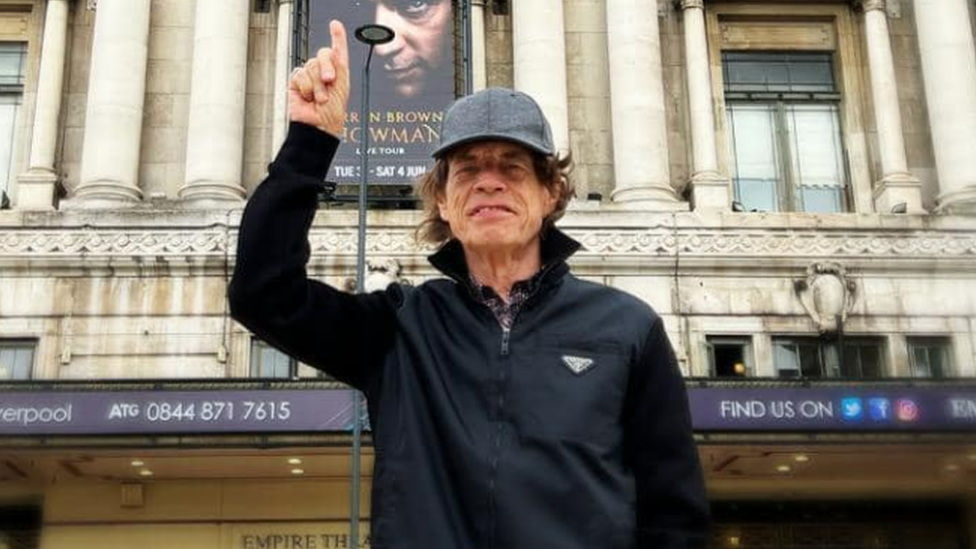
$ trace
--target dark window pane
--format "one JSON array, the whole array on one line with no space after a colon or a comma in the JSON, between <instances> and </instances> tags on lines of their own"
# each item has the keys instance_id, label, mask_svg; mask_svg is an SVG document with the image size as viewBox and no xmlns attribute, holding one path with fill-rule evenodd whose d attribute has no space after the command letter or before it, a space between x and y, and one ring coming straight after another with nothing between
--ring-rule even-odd
<instances>
[{"instance_id":1,"label":"dark window pane","mask_svg":"<svg viewBox=\"0 0 976 549\"><path fill-rule=\"evenodd\" d=\"M860 366L861 370L860 375L864 378L878 378L882 377L882 349L880 345L868 345L861 348L860 353Z\"/></svg>"},{"instance_id":2,"label":"dark window pane","mask_svg":"<svg viewBox=\"0 0 976 549\"><path fill-rule=\"evenodd\" d=\"M801 367L801 372L804 377L819 378L824 376L821 353L818 345L804 344L798 345L799 351Z\"/></svg>"},{"instance_id":3,"label":"dark window pane","mask_svg":"<svg viewBox=\"0 0 976 549\"><path fill-rule=\"evenodd\" d=\"M797 92L812 93L817 92L830 93L835 92L831 54L818 52L724 52L723 57L723 73L726 91L735 92Z\"/></svg>"},{"instance_id":4,"label":"dark window pane","mask_svg":"<svg viewBox=\"0 0 976 549\"><path fill-rule=\"evenodd\" d=\"M952 371L951 356L951 339L942 337L920 337L908 339L912 371L912 376L927 378L940 378L950 376Z\"/></svg>"}]
</instances>

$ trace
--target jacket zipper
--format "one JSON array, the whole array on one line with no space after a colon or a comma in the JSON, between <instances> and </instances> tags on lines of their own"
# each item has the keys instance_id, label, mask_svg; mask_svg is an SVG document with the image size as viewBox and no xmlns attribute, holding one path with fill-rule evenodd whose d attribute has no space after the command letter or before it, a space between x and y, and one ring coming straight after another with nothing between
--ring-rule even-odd
<instances>
[{"instance_id":1,"label":"jacket zipper","mask_svg":"<svg viewBox=\"0 0 976 549\"><path fill-rule=\"evenodd\" d=\"M496 528L497 517L496 508L496 487L503 426L501 419L501 413L505 405L505 398L503 388L506 381L504 370L500 367L498 373L497 410L498 414L495 423L495 432L493 437L488 484L489 516L488 549L494 549L497 543ZM541 286L535 289L526 299L519 311L511 320L511 327L502 327L502 333L500 349L501 357L507 359L510 352L510 342L511 332L522 310L540 290Z\"/></svg>"}]
</instances>

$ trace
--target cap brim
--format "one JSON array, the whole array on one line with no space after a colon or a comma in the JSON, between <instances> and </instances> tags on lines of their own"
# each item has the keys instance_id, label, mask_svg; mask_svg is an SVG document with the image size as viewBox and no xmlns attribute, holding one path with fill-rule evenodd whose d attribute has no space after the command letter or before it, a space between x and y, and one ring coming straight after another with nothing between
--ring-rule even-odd
<instances>
[{"instance_id":1,"label":"cap brim","mask_svg":"<svg viewBox=\"0 0 976 549\"><path fill-rule=\"evenodd\" d=\"M509 135L488 133L465 137L442 145L436 149L430 154L433 158L438 159L442 157L452 150L460 146L483 141L503 141L513 143L527 148L532 151L545 155L550 156L555 154L555 150L549 150L539 144L526 140L515 138Z\"/></svg>"}]
</instances>

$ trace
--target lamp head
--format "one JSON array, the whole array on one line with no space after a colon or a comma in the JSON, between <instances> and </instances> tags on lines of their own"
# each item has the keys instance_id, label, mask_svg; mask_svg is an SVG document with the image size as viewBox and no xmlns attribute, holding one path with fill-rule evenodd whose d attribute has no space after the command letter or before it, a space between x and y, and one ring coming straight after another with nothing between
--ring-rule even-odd
<instances>
[{"instance_id":1,"label":"lamp head","mask_svg":"<svg viewBox=\"0 0 976 549\"><path fill-rule=\"evenodd\" d=\"M359 27L353 32L357 40L372 47L373 46L385 44L391 42L395 37L395 32L390 28L386 26L375 24L368 24Z\"/></svg>"}]
</instances>

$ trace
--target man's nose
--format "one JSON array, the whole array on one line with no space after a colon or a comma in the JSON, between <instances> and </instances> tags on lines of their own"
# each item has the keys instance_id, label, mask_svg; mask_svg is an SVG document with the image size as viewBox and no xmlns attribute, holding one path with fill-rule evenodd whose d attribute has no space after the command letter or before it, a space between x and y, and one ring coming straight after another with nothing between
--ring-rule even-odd
<instances>
[{"instance_id":1,"label":"man's nose","mask_svg":"<svg viewBox=\"0 0 976 549\"><path fill-rule=\"evenodd\" d=\"M375 23L386 26L394 31L394 37L392 41L388 43L376 46L374 52L381 57L389 57L393 56L403 48L404 40L399 31L400 16L394 10L378 2L375 17Z\"/></svg>"},{"instance_id":2,"label":"man's nose","mask_svg":"<svg viewBox=\"0 0 976 549\"><path fill-rule=\"evenodd\" d=\"M483 170L478 176L475 186L475 190L482 193L491 194L505 191L507 188L507 183L501 175L496 170Z\"/></svg>"}]
</instances>

